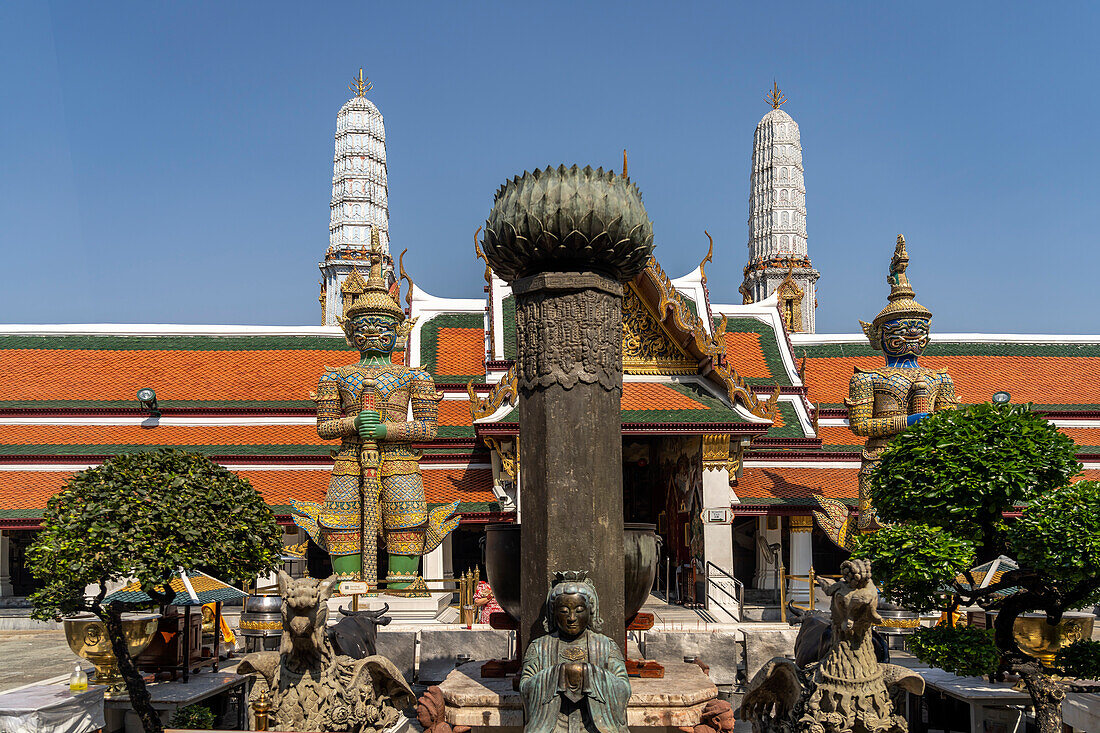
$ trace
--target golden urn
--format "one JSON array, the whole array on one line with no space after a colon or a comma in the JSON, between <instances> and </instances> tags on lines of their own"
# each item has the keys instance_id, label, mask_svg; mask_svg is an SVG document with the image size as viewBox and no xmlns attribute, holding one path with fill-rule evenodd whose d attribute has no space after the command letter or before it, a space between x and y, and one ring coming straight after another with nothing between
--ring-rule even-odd
<instances>
[{"instance_id":1,"label":"golden urn","mask_svg":"<svg viewBox=\"0 0 1100 733\"><path fill-rule=\"evenodd\" d=\"M1023 652L1039 660L1044 667L1051 668L1055 667L1055 657L1060 649L1076 641L1083 639L1091 639L1094 621L1092 613L1068 612L1063 614L1062 620L1056 626L1047 623L1045 614L1039 613L1022 614L1015 620L1013 629L1015 641Z\"/></svg>"},{"instance_id":2,"label":"golden urn","mask_svg":"<svg viewBox=\"0 0 1100 733\"><path fill-rule=\"evenodd\" d=\"M62 620L68 645L75 654L91 662L95 668L95 677L92 684L106 685L105 698L126 698L127 692L105 626L99 618L89 613ZM146 613L128 613L122 615L123 634L131 658L135 658L150 644L157 630L160 614Z\"/></svg>"}]
</instances>

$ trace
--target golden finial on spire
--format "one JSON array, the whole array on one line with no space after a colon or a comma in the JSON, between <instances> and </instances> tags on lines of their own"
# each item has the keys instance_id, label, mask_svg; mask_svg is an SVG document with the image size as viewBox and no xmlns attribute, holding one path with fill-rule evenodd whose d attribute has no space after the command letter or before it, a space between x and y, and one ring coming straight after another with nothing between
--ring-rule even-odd
<instances>
[{"instance_id":1,"label":"golden finial on spire","mask_svg":"<svg viewBox=\"0 0 1100 733\"><path fill-rule=\"evenodd\" d=\"M624 147L623 154L622 178L628 178L628 168L627 151Z\"/></svg>"},{"instance_id":2,"label":"golden finial on spire","mask_svg":"<svg viewBox=\"0 0 1100 733\"><path fill-rule=\"evenodd\" d=\"M372 83L368 81L364 76L362 67L360 67L358 78L353 78L352 82L349 85L349 89L356 93L356 97L360 98L364 97L366 92L372 90Z\"/></svg>"},{"instance_id":3,"label":"golden finial on spire","mask_svg":"<svg viewBox=\"0 0 1100 733\"><path fill-rule=\"evenodd\" d=\"M785 96L778 87L776 82L773 79L773 90L766 95L766 99L773 109L778 109L787 101Z\"/></svg>"}]
</instances>

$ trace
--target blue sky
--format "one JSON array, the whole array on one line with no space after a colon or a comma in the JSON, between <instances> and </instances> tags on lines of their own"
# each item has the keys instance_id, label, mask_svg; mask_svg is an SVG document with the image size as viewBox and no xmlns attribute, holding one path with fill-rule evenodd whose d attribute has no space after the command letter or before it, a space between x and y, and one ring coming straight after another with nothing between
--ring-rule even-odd
<instances>
[{"instance_id":1,"label":"blue sky","mask_svg":"<svg viewBox=\"0 0 1100 733\"><path fill-rule=\"evenodd\" d=\"M715 237L716 253L708 272L713 302L737 302L746 249L751 140L774 78L790 99L784 107L802 126L810 255L820 272L818 332L855 331L885 304L885 273L898 231L909 241L911 281L939 331L1097 333L1098 213L1098 10L1083 3L468 3L146 3L3 3L0 11L0 322L316 324L317 266L327 243L334 124L350 78L363 66L387 126L391 247L410 250L405 264L417 282L435 296L480 297L482 280L471 242L503 180L525 169L566 162L618 168L624 146L655 227L658 260L674 276L693 269L706 252L705 228Z\"/></svg>"}]
</instances>

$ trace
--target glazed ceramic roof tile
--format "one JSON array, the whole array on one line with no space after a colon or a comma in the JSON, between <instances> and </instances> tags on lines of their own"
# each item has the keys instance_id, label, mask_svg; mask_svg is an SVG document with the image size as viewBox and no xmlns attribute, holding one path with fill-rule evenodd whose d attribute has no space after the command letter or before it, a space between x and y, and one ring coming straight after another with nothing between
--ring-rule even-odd
<instances>
[{"instance_id":1,"label":"glazed ceramic roof tile","mask_svg":"<svg viewBox=\"0 0 1100 733\"><path fill-rule=\"evenodd\" d=\"M432 374L437 383L464 383L472 379L479 381L484 381L485 338L483 314L449 313L433 317L420 328L420 359L422 367Z\"/></svg>"},{"instance_id":2,"label":"glazed ceramic roof tile","mask_svg":"<svg viewBox=\"0 0 1100 733\"><path fill-rule=\"evenodd\" d=\"M813 506L813 496L819 496L842 501L855 507L858 496L858 463L829 466L820 464L806 467L794 466L789 463L771 466L747 461L734 487L735 493L742 504L784 504L798 506ZM1073 480L1100 480L1100 468L1089 468Z\"/></svg>"},{"instance_id":3,"label":"glazed ceramic roof tile","mask_svg":"<svg viewBox=\"0 0 1100 733\"><path fill-rule=\"evenodd\" d=\"M674 386L656 383L629 382L624 384L622 400L621 404L623 411L676 410L689 410L710 409L710 406L699 400L698 394L688 394Z\"/></svg>"},{"instance_id":4,"label":"glazed ceramic roof tile","mask_svg":"<svg viewBox=\"0 0 1100 733\"><path fill-rule=\"evenodd\" d=\"M746 464L734 487L736 494L743 504L765 504L786 503L810 506L814 495L840 500L854 505L858 495L857 467L801 467L781 466L777 467L757 466Z\"/></svg>"},{"instance_id":5,"label":"glazed ceramic roof tile","mask_svg":"<svg viewBox=\"0 0 1100 733\"><path fill-rule=\"evenodd\" d=\"M932 342L921 357L921 365L934 369L946 369L954 381L957 394L964 404L988 401L992 394L1002 390L1011 393L1013 402L1032 402L1047 409L1095 410L1100 403L1100 384L1079 378L1100 368L1100 344L1064 343L994 343ZM873 369L882 365L882 356L868 345L851 343L828 343L824 344L796 344L795 349L800 359L802 350L809 356L806 373L809 400L827 407L841 407L848 394L848 383L855 367Z\"/></svg>"},{"instance_id":6,"label":"glazed ceramic roof tile","mask_svg":"<svg viewBox=\"0 0 1100 733\"><path fill-rule=\"evenodd\" d=\"M773 375L766 362L761 343L761 335L758 333L729 331L728 326L725 334L726 356L741 376L747 380L755 379L762 380L769 380Z\"/></svg>"},{"instance_id":7,"label":"glazed ceramic roof tile","mask_svg":"<svg viewBox=\"0 0 1100 733\"><path fill-rule=\"evenodd\" d=\"M187 572L188 581L197 598L192 599L182 578L178 575L171 580L169 585L176 594L171 605L200 605L220 601L238 600L248 596L247 592L200 572ZM133 582L106 596L104 603L115 601L130 603L149 603L153 599L142 590L139 583Z\"/></svg>"},{"instance_id":8,"label":"glazed ceramic roof tile","mask_svg":"<svg viewBox=\"0 0 1100 733\"><path fill-rule=\"evenodd\" d=\"M38 336L0 335L0 354L6 367L0 380L0 408L87 408L136 407L136 391L146 386L155 389L160 408L193 407L312 409L311 395L326 367L353 363L357 357L340 336L199 336L187 335L141 336L68 334ZM481 326L476 329L442 328L445 347L442 360L431 358L437 381L466 381L458 377L484 379ZM477 369L467 377L466 373L476 364Z\"/></svg>"},{"instance_id":9,"label":"glazed ceramic roof tile","mask_svg":"<svg viewBox=\"0 0 1100 733\"><path fill-rule=\"evenodd\" d=\"M754 317L727 316L726 335L726 359L750 385L774 385L789 386L793 384L783 364L781 350L789 351L785 334L779 333L769 324ZM715 329L720 325L721 317L714 319Z\"/></svg>"},{"instance_id":10,"label":"glazed ceramic roof tile","mask_svg":"<svg viewBox=\"0 0 1100 733\"><path fill-rule=\"evenodd\" d=\"M303 501L322 501L329 482L330 465L319 465L288 468L229 468L242 477L248 479L276 514L289 515L291 498ZM459 511L475 512L494 511L497 505L492 489L492 470L488 467L426 466L423 472L426 499L430 506L460 501ZM0 470L0 519L41 517L48 499L62 488L66 480L77 472L71 469L51 470L36 467L25 470Z\"/></svg>"}]
</instances>

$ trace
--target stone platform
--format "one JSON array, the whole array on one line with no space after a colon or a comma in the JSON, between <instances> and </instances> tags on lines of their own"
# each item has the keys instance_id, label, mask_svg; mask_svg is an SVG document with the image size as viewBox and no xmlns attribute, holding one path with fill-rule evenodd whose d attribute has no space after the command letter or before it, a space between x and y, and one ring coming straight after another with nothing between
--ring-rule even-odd
<instances>
[{"instance_id":1,"label":"stone platform","mask_svg":"<svg viewBox=\"0 0 1100 733\"><path fill-rule=\"evenodd\" d=\"M389 609L386 615L390 617L393 624L413 624L426 625L453 622L452 616L456 615L450 607L454 593L448 592L434 592L426 597L415 597L393 596L383 593L372 596L359 596L359 610L377 610L388 604ZM328 600L330 624L339 621L338 608L352 609L352 596L336 595Z\"/></svg>"},{"instance_id":2,"label":"stone platform","mask_svg":"<svg viewBox=\"0 0 1100 733\"><path fill-rule=\"evenodd\" d=\"M698 725L704 705L718 695L718 689L697 665L680 662L665 663L665 677L661 679L631 679L632 690L627 712L628 726L633 730L675 730L682 726ZM523 728L523 713L519 693L513 690L511 678L482 679L479 672L483 661L466 663L452 671L440 686L446 705L446 720L451 725L471 726L474 733L515 733Z\"/></svg>"}]
</instances>

